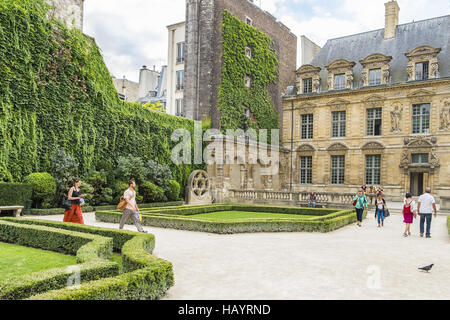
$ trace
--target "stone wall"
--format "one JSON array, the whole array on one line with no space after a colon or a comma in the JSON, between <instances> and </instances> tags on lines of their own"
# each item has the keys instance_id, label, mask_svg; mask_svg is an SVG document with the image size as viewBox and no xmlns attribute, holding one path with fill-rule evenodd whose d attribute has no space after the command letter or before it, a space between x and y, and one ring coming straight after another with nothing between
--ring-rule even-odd
<instances>
[{"instance_id":1,"label":"stone wall","mask_svg":"<svg viewBox=\"0 0 450 320\"><path fill-rule=\"evenodd\" d=\"M297 53L297 37L290 32L288 28L280 23L272 16L247 0L187 0L186 23L186 70L185 78L186 84L184 93L187 118L198 119L211 116L213 127L218 128L220 121L220 114L217 108L218 94L218 88L221 83L222 61L222 11L226 9L244 22L247 16L253 20L253 26L270 36L274 43L274 49L278 52L279 66L279 80L268 88L274 102L275 107L280 116L280 128L282 116L282 95L287 87L295 82L295 76Z\"/></svg>"},{"instance_id":2,"label":"stone wall","mask_svg":"<svg viewBox=\"0 0 450 320\"><path fill-rule=\"evenodd\" d=\"M83 22L84 4L84 0L44 0L48 3L54 7L49 13L49 17L59 20L65 24L70 28L74 27L83 30Z\"/></svg>"}]
</instances>

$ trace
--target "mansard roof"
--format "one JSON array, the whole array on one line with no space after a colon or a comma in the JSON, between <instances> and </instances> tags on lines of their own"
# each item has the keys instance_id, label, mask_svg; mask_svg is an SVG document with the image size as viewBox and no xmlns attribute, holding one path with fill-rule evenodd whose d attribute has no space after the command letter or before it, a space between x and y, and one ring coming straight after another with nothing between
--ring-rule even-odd
<instances>
[{"instance_id":1,"label":"mansard roof","mask_svg":"<svg viewBox=\"0 0 450 320\"><path fill-rule=\"evenodd\" d=\"M419 47L423 46L427 46L442 50L438 53L440 77L450 77L450 44L449 46L450 15L399 25L397 27L395 38L384 40L384 29L377 30L328 40L325 45L311 63L311 65L322 68L321 73L321 80L322 92L327 90L327 70L324 68L332 62L340 59L344 59L348 61L360 61L376 53L392 58L390 63L392 83L404 83L407 79L407 69L408 59L406 54ZM361 79L362 65L358 63L353 67L354 77L354 87L357 88L361 87L362 80Z\"/></svg>"}]
</instances>

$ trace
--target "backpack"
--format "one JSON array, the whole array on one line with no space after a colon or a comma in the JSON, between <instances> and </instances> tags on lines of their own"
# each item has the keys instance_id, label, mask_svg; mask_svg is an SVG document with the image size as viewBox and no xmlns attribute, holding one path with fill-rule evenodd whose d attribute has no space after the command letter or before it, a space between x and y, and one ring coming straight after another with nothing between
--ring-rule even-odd
<instances>
[{"instance_id":1,"label":"backpack","mask_svg":"<svg viewBox=\"0 0 450 320\"><path fill-rule=\"evenodd\" d=\"M408 206L405 202L403 209L403 213L406 214L412 214L412 212L411 208L412 202L411 203L410 202Z\"/></svg>"}]
</instances>

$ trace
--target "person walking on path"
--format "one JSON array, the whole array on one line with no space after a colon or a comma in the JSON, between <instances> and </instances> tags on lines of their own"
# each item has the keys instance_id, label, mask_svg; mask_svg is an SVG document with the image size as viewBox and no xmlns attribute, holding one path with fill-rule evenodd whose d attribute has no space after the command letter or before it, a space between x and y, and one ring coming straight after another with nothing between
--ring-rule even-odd
<instances>
[{"instance_id":1,"label":"person walking on path","mask_svg":"<svg viewBox=\"0 0 450 320\"><path fill-rule=\"evenodd\" d=\"M378 222L378 227L384 226L384 212L386 208L386 202L381 193L379 193L377 194L376 203L376 208L375 217L377 218Z\"/></svg>"},{"instance_id":2,"label":"person walking on path","mask_svg":"<svg viewBox=\"0 0 450 320\"><path fill-rule=\"evenodd\" d=\"M360 189L358 194L353 198L353 203L354 203L357 216L357 224L360 228L362 226L361 223L362 223L363 215L364 210L368 208L367 198L364 193L363 189Z\"/></svg>"},{"instance_id":3,"label":"person walking on path","mask_svg":"<svg viewBox=\"0 0 450 320\"><path fill-rule=\"evenodd\" d=\"M411 236L410 227L413 222L413 220L416 216L415 209L416 204L414 200L412 198L412 194L410 193L406 193L404 202L403 211L404 223L406 224L405 231L403 235L404 237Z\"/></svg>"},{"instance_id":4,"label":"person walking on path","mask_svg":"<svg viewBox=\"0 0 450 320\"><path fill-rule=\"evenodd\" d=\"M433 211L436 218L437 216L437 212L435 198L431 194L431 188L427 187L425 193L419 197L417 211L420 216L420 236L423 237L424 233L424 226L426 220L426 238L431 238L431 233L430 233Z\"/></svg>"},{"instance_id":5,"label":"person walking on path","mask_svg":"<svg viewBox=\"0 0 450 320\"><path fill-rule=\"evenodd\" d=\"M314 209L316 206L316 196L314 192L311 192L310 195L308 203L308 208L310 208L312 206Z\"/></svg>"},{"instance_id":6,"label":"person walking on path","mask_svg":"<svg viewBox=\"0 0 450 320\"><path fill-rule=\"evenodd\" d=\"M73 187L70 188L67 199L72 203L71 209L65 210L64 215L63 222L69 222L73 223L84 224L84 221L82 213L81 205L81 201L86 195L82 195L80 191L81 181L79 178L73 178Z\"/></svg>"},{"instance_id":7,"label":"person walking on path","mask_svg":"<svg viewBox=\"0 0 450 320\"><path fill-rule=\"evenodd\" d=\"M123 212L123 215L120 221L119 229L123 229L124 226L130 217L132 218L136 227L138 231L144 233L148 233L143 228L139 220L139 216L138 215L139 209L136 202L136 192L135 190L136 184L134 180L130 180L128 184L129 184L129 188L125 191L123 197L127 204Z\"/></svg>"}]
</instances>

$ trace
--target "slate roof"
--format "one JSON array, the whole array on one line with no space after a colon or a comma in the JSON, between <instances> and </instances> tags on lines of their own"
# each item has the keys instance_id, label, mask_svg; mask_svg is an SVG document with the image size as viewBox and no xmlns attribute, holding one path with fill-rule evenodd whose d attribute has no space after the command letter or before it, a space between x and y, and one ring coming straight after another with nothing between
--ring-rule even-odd
<instances>
[{"instance_id":1,"label":"slate roof","mask_svg":"<svg viewBox=\"0 0 450 320\"><path fill-rule=\"evenodd\" d=\"M407 80L407 72L406 70L408 59L405 54L418 47L423 46L430 46L442 49L438 56L440 77L450 77L450 48L449 44L450 26L450 15L440 17L399 25L397 27L395 38L384 40L384 28L377 30L328 40L325 45L311 63L311 65L321 67L321 92L327 91L327 77L328 71L324 68L330 63L338 59L345 59L356 64L353 69L354 77L354 89L361 86L361 77L362 67L359 61L374 53L379 53L394 57L390 63L391 78L391 84L400 83L405 83Z\"/></svg>"}]
</instances>

